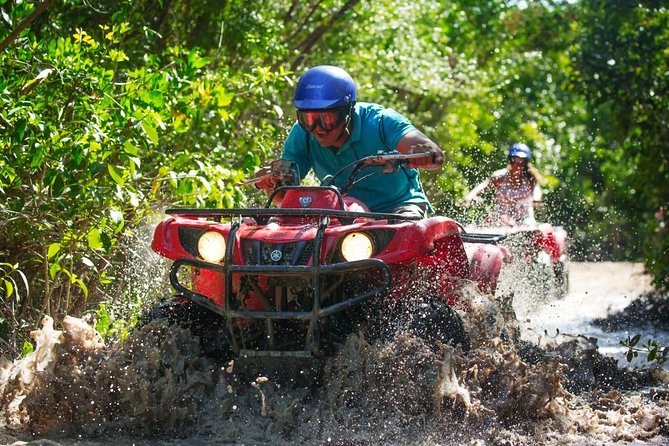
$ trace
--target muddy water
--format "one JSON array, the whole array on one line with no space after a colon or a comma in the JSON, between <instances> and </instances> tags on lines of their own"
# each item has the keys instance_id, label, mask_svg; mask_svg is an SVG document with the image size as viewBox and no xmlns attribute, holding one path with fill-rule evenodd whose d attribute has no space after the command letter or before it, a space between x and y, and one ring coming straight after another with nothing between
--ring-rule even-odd
<instances>
[{"instance_id":1,"label":"muddy water","mask_svg":"<svg viewBox=\"0 0 669 446\"><path fill-rule=\"evenodd\" d=\"M593 340L589 320L603 315L646 290L647 284L635 264L572 264L571 292L559 302L519 295L513 309L520 317L516 327L524 341L516 345L504 340L515 326L509 308L468 288L464 291L474 310L464 316L472 337L472 349L467 353L445 346L433 349L408 333L399 333L391 340L373 344L353 334L326 366L324 385L317 389L292 388L260 378L251 382L237 380L233 364L218 364L204 357L188 331L153 323L137 332L124 344L106 346L89 326L79 319L67 318L61 329L54 329L49 319L33 334L37 344L36 353L16 363L4 363L0 369L1 418L5 444L98 445L127 444L150 445L278 444L395 445L559 445L668 444L669 380L664 369L622 370L612 356L604 356Z\"/></svg>"},{"instance_id":2,"label":"muddy water","mask_svg":"<svg viewBox=\"0 0 669 446\"><path fill-rule=\"evenodd\" d=\"M580 263L573 262L571 266L571 288L565 298L545 303L520 320L527 340L536 340L543 336L554 336L559 333L576 334L596 338L599 351L603 354L617 359L621 365L636 367L644 365L646 361L643 355L628 363L625 358L626 349L619 342L638 333L643 334L643 339L657 339L663 345L669 345L669 332L645 323L642 317L633 326L623 330L603 330L599 325L591 323L599 319L604 319L609 315L623 312L639 295L652 291L651 278L645 275L641 264L620 262Z\"/></svg>"}]
</instances>

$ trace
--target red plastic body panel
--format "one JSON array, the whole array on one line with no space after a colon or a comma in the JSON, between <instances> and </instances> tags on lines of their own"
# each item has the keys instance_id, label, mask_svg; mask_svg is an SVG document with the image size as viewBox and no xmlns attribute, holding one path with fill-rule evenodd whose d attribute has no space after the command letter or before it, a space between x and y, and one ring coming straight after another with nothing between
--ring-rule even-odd
<instances>
[{"instance_id":1,"label":"red plastic body panel","mask_svg":"<svg viewBox=\"0 0 669 446\"><path fill-rule=\"evenodd\" d=\"M496 290L498 277L503 263L510 261L511 255L508 249L502 246L490 244L465 243L465 249L470 262L470 279L476 282L479 288L482 292L494 294Z\"/></svg>"},{"instance_id":2,"label":"red plastic body panel","mask_svg":"<svg viewBox=\"0 0 669 446\"><path fill-rule=\"evenodd\" d=\"M335 221L327 229L323 240L324 248L321 262L326 264L329 255L343 235L355 231L386 230L396 231L391 241L376 257L391 266L393 275L389 297L404 298L416 280L416 269L422 270L422 277L430 277L429 290L432 295L444 297L452 306L457 299L458 279L469 278L469 261L459 234L459 227L454 220L444 217L432 217L420 221L391 224L384 220L370 220L362 218L349 225L342 225ZM167 218L157 226L152 244L153 250L163 256L174 260L183 257L192 257L179 242L179 229L184 226L217 231L227 237L231 224L175 216ZM317 231L317 224L287 224L283 221L270 223L264 226L252 224L242 224L236 235L237 241L250 238L266 243L286 243L313 239ZM223 301L224 280L222 274L200 268L192 274L194 290L210 298L220 306ZM236 246L234 262L242 263L241 250ZM255 306L250 299L247 304Z\"/></svg>"}]
</instances>

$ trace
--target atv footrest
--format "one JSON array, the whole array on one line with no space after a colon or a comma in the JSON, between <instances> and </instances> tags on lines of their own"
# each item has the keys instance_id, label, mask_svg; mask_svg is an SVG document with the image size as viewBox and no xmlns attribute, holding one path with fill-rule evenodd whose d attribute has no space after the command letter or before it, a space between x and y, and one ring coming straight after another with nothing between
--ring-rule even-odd
<instances>
[{"instance_id":1,"label":"atv footrest","mask_svg":"<svg viewBox=\"0 0 669 446\"><path fill-rule=\"evenodd\" d=\"M478 243L497 243L505 239L508 236L505 234L483 233L462 232L460 236L463 242Z\"/></svg>"},{"instance_id":2,"label":"atv footrest","mask_svg":"<svg viewBox=\"0 0 669 446\"><path fill-rule=\"evenodd\" d=\"M324 360L314 356L307 351L248 350L242 349L235 361L235 367L236 373L241 380L252 382L259 377L266 377L275 382L282 384L290 384L298 386L307 386L316 385L321 381L324 364Z\"/></svg>"}]
</instances>

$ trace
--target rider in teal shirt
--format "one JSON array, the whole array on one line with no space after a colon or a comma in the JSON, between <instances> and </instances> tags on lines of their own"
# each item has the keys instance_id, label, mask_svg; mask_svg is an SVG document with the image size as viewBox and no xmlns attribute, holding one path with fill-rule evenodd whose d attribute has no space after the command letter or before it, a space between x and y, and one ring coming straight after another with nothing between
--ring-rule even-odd
<instances>
[{"instance_id":1,"label":"rider in teal shirt","mask_svg":"<svg viewBox=\"0 0 669 446\"><path fill-rule=\"evenodd\" d=\"M342 69L330 66L319 66L309 70L300 79L297 86L294 101L297 110L298 118L285 142L282 158L297 163L302 178L312 169L319 180L336 173L342 168L362 158L375 155L379 152L429 153L433 156L412 159L408 165L402 165L398 171L390 174L381 174L382 167L374 167L378 172L359 181L348 191L349 195L365 203L372 212L386 212L418 215L424 217L431 208L427 197L422 189L417 168L440 169L444 159L441 149L413 126L406 118L394 110L370 103L356 103L356 91L352 78ZM271 191L275 185L269 180L258 183L259 187ZM335 186L341 186L347 176L345 173L335 178Z\"/></svg>"}]
</instances>

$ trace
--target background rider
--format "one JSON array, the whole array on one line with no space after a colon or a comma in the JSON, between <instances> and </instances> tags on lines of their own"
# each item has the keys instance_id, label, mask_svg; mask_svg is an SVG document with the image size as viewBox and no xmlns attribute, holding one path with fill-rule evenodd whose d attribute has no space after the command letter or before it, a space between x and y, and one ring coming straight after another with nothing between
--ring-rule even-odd
<instances>
[{"instance_id":1,"label":"background rider","mask_svg":"<svg viewBox=\"0 0 669 446\"><path fill-rule=\"evenodd\" d=\"M463 201L465 205L481 201L480 195L492 190L495 195L495 212L487 219L489 223L513 225L519 224L530 225L536 224L534 213L534 208L540 206L542 195L540 185L542 178L537 169L529 162L532 155L530 148L524 143L514 143L509 148L507 152L508 163L507 167L494 172L467 195Z\"/></svg>"}]
</instances>

